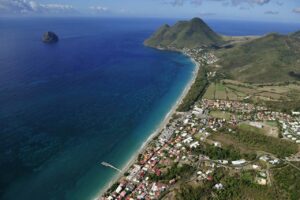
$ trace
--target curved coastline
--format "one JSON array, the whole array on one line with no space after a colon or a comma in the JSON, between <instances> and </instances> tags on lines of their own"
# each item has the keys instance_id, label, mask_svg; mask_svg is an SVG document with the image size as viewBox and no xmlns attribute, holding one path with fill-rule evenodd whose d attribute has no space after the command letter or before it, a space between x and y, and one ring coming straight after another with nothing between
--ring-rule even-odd
<instances>
[{"instance_id":1,"label":"curved coastline","mask_svg":"<svg viewBox=\"0 0 300 200\"><path fill-rule=\"evenodd\" d=\"M100 191L95 198L92 199L97 200L101 200L102 195L116 182L121 178L126 171L128 171L131 166L136 162L137 158L140 153L144 152L147 147L147 146L153 139L154 138L159 135L161 131L165 128L172 116L176 111L179 106L180 105L194 83L196 79L200 66L200 64L192 57L179 50L172 50L159 48L155 48L158 50L163 51L175 51L183 54L189 58L194 64L194 68L193 75L182 92L180 96L170 110L166 115L163 120L158 127L147 139L141 146L137 152L132 155L128 162L122 167L121 166L121 171L112 178Z\"/></svg>"}]
</instances>

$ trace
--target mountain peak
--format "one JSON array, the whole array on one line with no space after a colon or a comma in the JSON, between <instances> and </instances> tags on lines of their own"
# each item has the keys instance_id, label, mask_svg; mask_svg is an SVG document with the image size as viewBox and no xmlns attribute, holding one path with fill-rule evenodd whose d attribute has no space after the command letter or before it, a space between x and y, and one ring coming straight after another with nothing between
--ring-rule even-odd
<instances>
[{"instance_id":1,"label":"mountain peak","mask_svg":"<svg viewBox=\"0 0 300 200\"><path fill-rule=\"evenodd\" d=\"M190 21L192 22L196 23L194 22L199 23L205 23L201 18L197 17L194 18Z\"/></svg>"},{"instance_id":2,"label":"mountain peak","mask_svg":"<svg viewBox=\"0 0 300 200\"><path fill-rule=\"evenodd\" d=\"M164 25L149 38L145 41L145 45L153 47L166 47L185 48L183 47L190 48L194 48L209 45L218 44L223 42L221 37L212 30L202 19L198 18L194 18L189 21L179 21L173 26Z\"/></svg>"},{"instance_id":3,"label":"mountain peak","mask_svg":"<svg viewBox=\"0 0 300 200\"><path fill-rule=\"evenodd\" d=\"M296 32L291 34L292 37L299 38L300 40L300 31L298 31Z\"/></svg>"}]
</instances>

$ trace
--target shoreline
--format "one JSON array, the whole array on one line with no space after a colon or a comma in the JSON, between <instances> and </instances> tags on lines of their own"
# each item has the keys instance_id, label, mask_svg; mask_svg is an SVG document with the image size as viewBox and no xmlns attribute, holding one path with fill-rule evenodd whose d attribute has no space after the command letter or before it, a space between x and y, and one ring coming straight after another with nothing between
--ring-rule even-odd
<instances>
[{"instance_id":1,"label":"shoreline","mask_svg":"<svg viewBox=\"0 0 300 200\"><path fill-rule=\"evenodd\" d=\"M180 96L170 110L166 115L163 120L159 125L157 129L152 133L150 135L146 140L141 146L137 152L133 154L126 164L122 167L121 168L121 172L120 172L113 177L100 191L94 199L97 200L101 200L102 195L115 183L122 177L125 172L129 170L129 169L137 160L137 158L139 154L144 152L146 149L148 145L153 139L154 138L160 134L160 133L166 126L169 122L171 118L178 108L179 106L190 90L190 89L195 82L200 66L200 64L192 57L179 50L172 50L166 49L156 48L157 50L164 51L175 51L180 53L188 57L194 64L195 69L194 69L192 78L191 79L187 84Z\"/></svg>"}]
</instances>

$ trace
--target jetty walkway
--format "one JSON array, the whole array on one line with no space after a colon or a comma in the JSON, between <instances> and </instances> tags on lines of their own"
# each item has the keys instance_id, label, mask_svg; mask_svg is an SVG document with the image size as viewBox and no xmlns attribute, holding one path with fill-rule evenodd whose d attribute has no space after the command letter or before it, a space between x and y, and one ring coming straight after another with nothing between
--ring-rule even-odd
<instances>
[{"instance_id":1,"label":"jetty walkway","mask_svg":"<svg viewBox=\"0 0 300 200\"><path fill-rule=\"evenodd\" d=\"M121 172L121 170L109 163L105 162L101 162L101 166L102 164L103 166L111 168L119 172Z\"/></svg>"}]
</instances>

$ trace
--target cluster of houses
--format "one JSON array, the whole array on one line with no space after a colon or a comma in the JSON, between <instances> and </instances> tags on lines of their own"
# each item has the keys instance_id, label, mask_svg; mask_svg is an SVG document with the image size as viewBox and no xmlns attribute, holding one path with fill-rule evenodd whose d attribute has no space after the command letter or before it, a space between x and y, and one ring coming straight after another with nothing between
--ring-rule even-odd
<instances>
[{"instance_id":1,"label":"cluster of houses","mask_svg":"<svg viewBox=\"0 0 300 200\"><path fill-rule=\"evenodd\" d=\"M203 109L216 110L233 113L236 114L231 116L231 120L226 123L236 124L240 122L246 121L250 121L250 125L254 126L258 128L262 128L264 124L260 122L269 121L279 122L280 126L280 131L282 132L283 138L293 141L300 144L300 114L297 112L293 112L292 115L285 113L275 111L271 111L265 107L261 106L256 106L252 104L237 101L217 100L212 100L202 99L201 105Z\"/></svg>"},{"instance_id":2,"label":"cluster of houses","mask_svg":"<svg viewBox=\"0 0 300 200\"><path fill-rule=\"evenodd\" d=\"M158 137L151 142L140 156L137 161L126 173L120 180L117 188L105 195L102 199L114 200L115 199L158 199L160 195L178 181L176 178L169 180L160 181L158 178L167 173L167 169L175 163L194 165L201 160L205 165L199 165L197 169L197 180L203 180L208 181L213 180L212 173L216 167L223 166L240 167L249 163L243 159L229 162L228 160L210 160L210 158L204 155L196 156L192 153L193 149L197 149L201 144L201 142L205 142L207 137L211 134L208 130L213 131L221 128L224 124L229 122L238 124L237 119L232 118L230 121L223 119L214 118L208 115L211 109L217 109L239 112L247 114L251 113L255 109L261 112L267 110L263 107L255 108L253 105L236 102L201 100L203 101L192 108L189 112L179 114L168 123L164 130L162 130ZM215 189L222 189L224 186L218 182ZM220 142L214 142L213 146L221 146ZM158 180L152 178L154 175Z\"/></svg>"},{"instance_id":3,"label":"cluster of houses","mask_svg":"<svg viewBox=\"0 0 300 200\"><path fill-rule=\"evenodd\" d=\"M184 123L183 117L181 117L176 120L169 123L167 127L162 131L158 138L152 141L144 152L139 157L137 163L130 168L124 177L120 180L117 188L113 191L101 198L110 200L117 199L158 199L161 193L163 192L176 182L176 179L169 180L168 184L157 181L151 180L151 176L161 177L162 173L166 173L166 167L170 166L174 163L180 162L185 163L192 163L194 159L188 148L195 148L199 146L199 143L193 139L192 134L196 132L191 129L187 130L187 126L191 127L188 122Z\"/></svg>"},{"instance_id":4,"label":"cluster of houses","mask_svg":"<svg viewBox=\"0 0 300 200\"><path fill-rule=\"evenodd\" d=\"M213 64L217 62L218 60L218 59L212 52L208 51L207 51L203 48L197 48L191 49L187 48L183 48L182 51L185 54L193 58L196 62L200 63Z\"/></svg>"},{"instance_id":5,"label":"cluster of houses","mask_svg":"<svg viewBox=\"0 0 300 200\"><path fill-rule=\"evenodd\" d=\"M210 134L204 128L209 121L206 119L207 113L201 108L196 106L189 112L180 114L175 119L171 120L164 130L162 130L158 137L151 142L140 156L137 161L126 173L119 181L119 185L112 191L106 194L101 198L106 200L125 199L158 199L162 192L166 191L179 180L175 178L166 181L153 180L151 177L160 177L167 173L167 169L175 163L193 165L199 161L199 156L195 156L192 151L200 146L200 140L195 138L196 133L203 135L202 140ZM198 179L212 180L212 173L216 165L214 162L210 162L208 157L202 156L203 162L208 162L203 169L198 171ZM224 161L220 164L228 164L228 161ZM221 189L222 188L220 184L215 187ZM204 174L201 174L202 170Z\"/></svg>"},{"instance_id":6,"label":"cluster of houses","mask_svg":"<svg viewBox=\"0 0 300 200\"><path fill-rule=\"evenodd\" d=\"M294 118L298 120L288 121L281 120L278 122L280 122L283 134L282 134L284 138L291 140L297 143L298 144L300 144L300 120L299 116L297 119L296 117Z\"/></svg>"},{"instance_id":7,"label":"cluster of houses","mask_svg":"<svg viewBox=\"0 0 300 200\"><path fill-rule=\"evenodd\" d=\"M263 155L261 156L260 156L259 160L266 162L272 165L276 165L280 163L281 161L277 158L273 156L269 155Z\"/></svg>"},{"instance_id":8,"label":"cluster of houses","mask_svg":"<svg viewBox=\"0 0 300 200\"><path fill-rule=\"evenodd\" d=\"M243 113L247 114L257 111L265 111L268 109L262 106L256 106L252 104L248 103L244 103L239 101L235 101L219 100L213 100L203 99L201 102L202 106L211 110L215 110L213 109L224 111L239 113L243 114Z\"/></svg>"}]
</instances>

